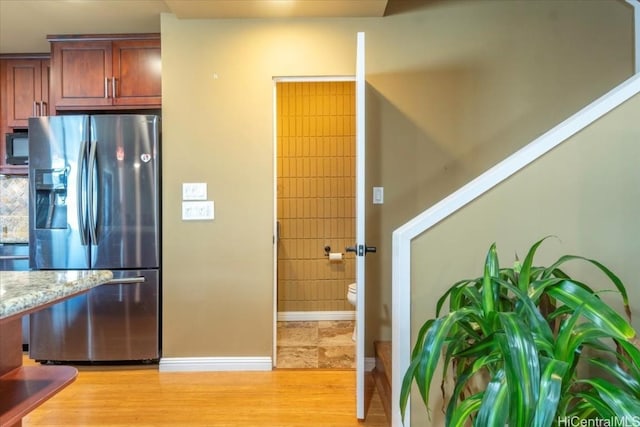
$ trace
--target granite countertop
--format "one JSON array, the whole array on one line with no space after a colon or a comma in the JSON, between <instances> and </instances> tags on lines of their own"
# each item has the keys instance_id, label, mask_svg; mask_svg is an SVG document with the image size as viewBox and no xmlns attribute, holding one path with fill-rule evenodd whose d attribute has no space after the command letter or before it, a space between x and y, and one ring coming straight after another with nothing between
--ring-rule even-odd
<instances>
[{"instance_id":1,"label":"granite countertop","mask_svg":"<svg viewBox=\"0 0 640 427\"><path fill-rule=\"evenodd\" d=\"M13 317L21 316L42 307L81 293L106 282L112 278L112 272L105 270L95 270L89 271L85 270L73 271L0 271L0 321Z\"/></svg>"}]
</instances>

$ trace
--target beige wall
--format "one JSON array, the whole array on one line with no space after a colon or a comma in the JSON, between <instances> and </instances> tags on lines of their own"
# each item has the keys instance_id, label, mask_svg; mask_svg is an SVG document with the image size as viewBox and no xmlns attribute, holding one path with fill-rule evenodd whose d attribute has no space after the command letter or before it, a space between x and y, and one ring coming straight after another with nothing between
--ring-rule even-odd
<instances>
[{"instance_id":1,"label":"beige wall","mask_svg":"<svg viewBox=\"0 0 640 427\"><path fill-rule=\"evenodd\" d=\"M163 356L266 356L271 354L273 311L273 265L272 226L274 218L273 165L273 76L352 75L355 71L355 32L366 31L367 99L367 188L385 186L385 205L367 205L367 244L378 246L378 254L367 256L367 352L374 339L390 339L391 232L398 226L627 77L632 71L632 12L623 2L561 1L496 1L472 2L434 2L422 9L383 18L272 20L179 20L170 14L162 16L163 87ZM216 202L216 219L212 222L181 222L180 217L181 182L208 182L210 199Z\"/></svg>"},{"instance_id":2,"label":"beige wall","mask_svg":"<svg viewBox=\"0 0 640 427\"><path fill-rule=\"evenodd\" d=\"M277 312L308 311L350 311L354 308L347 300L348 284L355 282L355 256L345 253L345 248L355 243L355 83L351 81L318 82L280 82L276 84L277 138L276 156L277 160L277 216L280 232L277 248ZM324 247L330 247L330 252L343 254L343 259L331 261L325 253Z\"/></svg>"},{"instance_id":3,"label":"beige wall","mask_svg":"<svg viewBox=\"0 0 640 427\"><path fill-rule=\"evenodd\" d=\"M640 331L640 287L637 282L640 272L637 256L640 251L640 229L637 219L640 215L640 169L637 164L640 157L640 124L637 119L640 108L640 95L631 100L466 207L414 240L412 247L412 330L415 334L423 322L434 315L435 302L449 286L458 280L481 276L485 255L491 243L496 242L501 265L512 265L516 253L523 258L531 245L544 236L555 235L538 249L537 265L549 264L563 254L576 254L599 260L616 273L627 286L636 329ZM579 262L566 263L566 271L594 287L601 289L608 280L597 270ZM419 398L412 400L412 425L425 425L424 407ZM619 298L612 294L602 295L623 313ZM435 409L433 413L439 415L441 410ZM433 396L438 397L439 388Z\"/></svg>"}]
</instances>

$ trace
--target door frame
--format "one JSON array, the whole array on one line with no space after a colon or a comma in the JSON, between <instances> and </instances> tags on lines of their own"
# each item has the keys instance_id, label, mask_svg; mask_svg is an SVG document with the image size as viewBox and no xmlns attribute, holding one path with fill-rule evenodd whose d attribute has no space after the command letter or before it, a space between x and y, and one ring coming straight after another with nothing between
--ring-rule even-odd
<instances>
[{"instance_id":1,"label":"door frame","mask_svg":"<svg viewBox=\"0 0 640 427\"><path fill-rule=\"evenodd\" d=\"M273 338L272 343L272 367L277 367L277 331L278 313L277 309L278 295L277 270L278 264L277 247L278 243L277 190L278 179L277 166L277 157L278 153L277 146L277 124L278 120L277 107L277 83L290 83L301 82L305 83L324 82L356 82L356 76L355 75L334 75L312 76L279 76L273 77L273 103L272 107L273 115L273 133L272 137L273 149L273 273L273 327L272 334Z\"/></svg>"}]
</instances>

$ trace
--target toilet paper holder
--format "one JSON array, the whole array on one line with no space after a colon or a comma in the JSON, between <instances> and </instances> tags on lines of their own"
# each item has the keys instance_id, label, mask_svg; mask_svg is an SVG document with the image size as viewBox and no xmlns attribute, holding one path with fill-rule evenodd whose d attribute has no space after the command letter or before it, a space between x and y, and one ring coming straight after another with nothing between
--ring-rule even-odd
<instances>
[{"instance_id":1,"label":"toilet paper holder","mask_svg":"<svg viewBox=\"0 0 640 427\"><path fill-rule=\"evenodd\" d=\"M330 261L342 261L343 257L344 256L342 252L338 253L332 253L331 251L331 247L327 245L327 246L324 247L325 256L327 256L328 257Z\"/></svg>"}]
</instances>

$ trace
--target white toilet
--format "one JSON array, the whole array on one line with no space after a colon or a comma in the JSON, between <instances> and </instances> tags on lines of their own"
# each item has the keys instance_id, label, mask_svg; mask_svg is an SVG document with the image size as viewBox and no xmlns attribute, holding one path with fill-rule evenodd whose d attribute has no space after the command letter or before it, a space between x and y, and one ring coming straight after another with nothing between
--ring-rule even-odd
<instances>
[{"instance_id":1,"label":"white toilet","mask_svg":"<svg viewBox=\"0 0 640 427\"><path fill-rule=\"evenodd\" d=\"M348 284L348 288L347 299L354 307L355 308L357 304L356 283ZM352 336L352 340L355 341L356 339L356 329L354 325L354 330Z\"/></svg>"}]
</instances>

